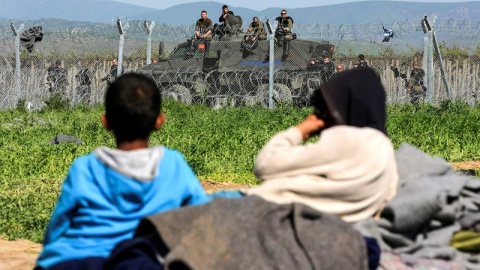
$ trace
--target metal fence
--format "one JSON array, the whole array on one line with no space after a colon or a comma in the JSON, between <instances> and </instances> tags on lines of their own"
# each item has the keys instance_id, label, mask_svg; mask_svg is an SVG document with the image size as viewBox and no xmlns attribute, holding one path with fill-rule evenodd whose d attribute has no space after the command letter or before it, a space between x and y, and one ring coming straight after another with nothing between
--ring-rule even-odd
<instances>
[{"instance_id":1,"label":"metal fence","mask_svg":"<svg viewBox=\"0 0 480 270\"><path fill-rule=\"evenodd\" d=\"M294 25L293 31L297 36L289 45L288 57L283 59L284 45L277 40L274 46L274 55L270 54L270 40L260 41L255 49L242 47L242 41L245 31L238 32L229 37L215 38L209 41L206 48L198 48L199 42L187 42L194 34L194 26L169 26L157 22L129 21L100 25L90 25L78 28L44 26L42 40L35 43L31 54L23 46L17 51L20 33L36 25L12 21L17 37L9 24L0 27L0 109L14 108L22 100L31 109L40 109L53 94L58 93L72 104L85 103L101 103L109 80L113 77L111 63L113 59L119 59L122 72L139 71L148 74L156 80L165 96L187 103L205 104L217 108L223 106L263 106L293 103L299 106L306 106L311 91L331 75L331 67L341 65L346 69L354 68L360 54L364 54L368 65L376 70L386 89L389 103L411 102L407 87L413 62L419 62L425 71L424 84L427 91L424 98L430 102L435 103L443 99L459 99L472 104L477 103L480 90L480 22L449 19L439 19L434 16L428 19L430 28L426 27L423 18L401 22L346 25ZM385 29L393 30L394 36L387 42L382 42ZM322 63L322 55L328 55L333 64L329 64L328 73ZM391 67L395 67L404 78L396 76ZM330 44L334 46L333 56L329 55ZM145 67L151 61L159 62ZM245 22L242 28L246 30L248 26Z\"/></svg>"}]
</instances>

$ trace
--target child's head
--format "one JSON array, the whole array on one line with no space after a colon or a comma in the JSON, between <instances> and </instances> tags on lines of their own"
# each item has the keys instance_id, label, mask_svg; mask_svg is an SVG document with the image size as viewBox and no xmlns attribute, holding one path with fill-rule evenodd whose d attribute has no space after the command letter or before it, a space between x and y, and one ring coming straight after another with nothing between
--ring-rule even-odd
<instances>
[{"instance_id":1,"label":"child's head","mask_svg":"<svg viewBox=\"0 0 480 270\"><path fill-rule=\"evenodd\" d=\"M161 96L156 84L153 80L141 74L127 73L116 79L108 88L105 97L105 114L102 118L102 121L106 127L114 133L117 143L130 142L137 140L147 140L152 131L159 129L164 120L164 116L161 112Z\"/></svg>"}]
</instances>

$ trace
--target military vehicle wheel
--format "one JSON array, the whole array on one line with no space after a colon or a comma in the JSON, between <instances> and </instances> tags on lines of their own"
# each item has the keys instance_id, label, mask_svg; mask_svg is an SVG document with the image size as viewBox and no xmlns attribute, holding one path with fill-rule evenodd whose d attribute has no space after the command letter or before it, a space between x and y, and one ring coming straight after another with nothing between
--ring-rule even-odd
<instances>
[{"instance_id":1,"label":"military vehicle wheel","mask_svg":"<svg viewBox=\"0 0 480 270\"><path fill-rule=\"evenodd\" d=\"M192 96L189 90L189 89L184 86L179 84L175 84L165 90L164 94L163 94L165 98L170 98L176 101L178 101L187 104L192 104Z\"/></svg>"},{"instance_id":2,"label":"military vehicle wheel","mask_svg":"<svg viewBox=\"0 0 480 270\"><path fill-rule=\"evenodd\" d=\"M275 107L281 104L292 104L292 94L287 85L275 83L273 87L273 106ZM256 103L261 105L263 107L268 107L269 103L269 84L262 84L258 86L255 98Z\"/></svg>"}]
</instances>

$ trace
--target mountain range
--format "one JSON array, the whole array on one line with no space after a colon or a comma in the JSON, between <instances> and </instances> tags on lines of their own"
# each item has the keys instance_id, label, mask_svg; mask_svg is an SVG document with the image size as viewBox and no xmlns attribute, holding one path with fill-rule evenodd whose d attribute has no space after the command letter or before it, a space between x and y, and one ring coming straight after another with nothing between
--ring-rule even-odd
<instances>
[{"instance_id":1,"label":"mountain range","mask_svg":"<svg viewBox=\"0 0 480 270\"><path fill-rule=\"evenodd\" d=\"M61 19L71 21L78 21L100 23L112 22L115 18L142 20L150 20L169 25L192 25L200 16L200 10L207 10L212 21L217 22L220 14L222 4L218 2L207 1L176 5L166 9L156 9L106 0L38 0L34 1L28 0L2 0L0 8L0 18L23 21L45 19ZM480 17L480 1L449 3L428 3L393 1L364 1L348 3L304 8L293 8L288 10L289 16L295 19L295 23L310 24L316 23L323 24L344 24L404 21L408 19L417 19L427 15L437 14L441 18L465 19L474 21L478 21ZM234 11L236 15L241 15L245 23L249 22L253 16L257 16L263 20L279 16L280 8L271 8L260 11L230 5L230 10Z\"/></svg>"}]
</instances>

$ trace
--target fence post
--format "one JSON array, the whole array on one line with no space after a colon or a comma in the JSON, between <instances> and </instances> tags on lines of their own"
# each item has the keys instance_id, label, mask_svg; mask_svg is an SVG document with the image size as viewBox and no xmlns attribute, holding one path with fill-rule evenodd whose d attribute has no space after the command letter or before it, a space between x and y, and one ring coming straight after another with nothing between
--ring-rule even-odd
<instances>
[{"instance_id":1,"label":"fence post","mask_svg":"<svg viewBox=\"0 0 480 270\"><path fill-rule=\"evenodd\" d=\"M117 25L119 32L120 36L119 41L118 60L117 75L118 78L122 73L123 53L124 43L124 33L122 25L120 19L117 19Z\"/></svg>"},{"instance_id":2,"label":"fence post","mask_svg":"<svg viewBox=\"0 0 480 270\"><path fill-rule=\"evenodd\" d=\"M151 64L151 36L152 30L155 24L155 23L153 20L149 26L147 22L148 21L144 21L144 28L147 33L147 47L146 64Z\"/></svg>"},{"instance_id":3,"label":"fence post","mask_svg":"<svg viewBox=\"0 0 480 270\"><path fill-rule=\"evenodd\" d=\"M434 83L433 50L433 31L428 20L426 15L422 21L422 26L424 33L424 49L423 66L425 69L426 74L427 96L427 101L431 104L433 103L434 89Z\"/></svg>"},{"instance_id":4,"label":"fence post","mask_svg":"<svg viewBox=\"0 0 480 270\"><path fill-rule=\"evenodd\" d=\"M16 79L16 87L15 100L15 104L17 104L19 99L21 95L21 73L20 52L20 36L19 32L23 31L24 25L25 24L21 24L19 30L17 31L13 23L11 23L10 26L14 36L15 36L15 52L16 66L15 64L16 70L15 69Z\"/></svg>"},{"instance_id":5,"label":"fence post","mask_svg":"<svg viewBox=\"0 0 480 270\"><path fill-rule=\"evenodd\" d=\"M274 76L274 40L273 29L271 25L269 20L266 21L268 31L269 33L269 101L268 99L269 108L272 109L273 107L273 96Z\"/></svg>"}]
</instances>

